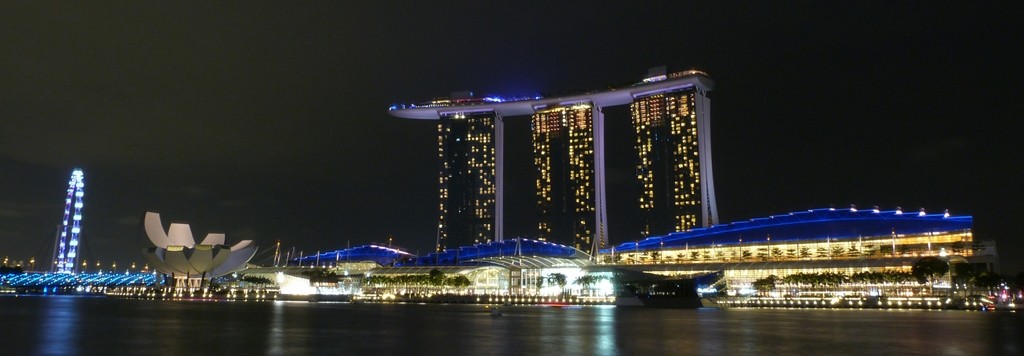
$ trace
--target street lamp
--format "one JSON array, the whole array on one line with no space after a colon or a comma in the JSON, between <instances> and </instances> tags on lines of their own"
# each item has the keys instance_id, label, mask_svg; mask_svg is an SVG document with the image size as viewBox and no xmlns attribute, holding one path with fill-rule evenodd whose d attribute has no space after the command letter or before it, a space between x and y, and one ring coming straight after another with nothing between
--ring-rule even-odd
<instances>
[{"instance_id":1,"label":"street lamp","mask_svg":"<svg viewBox=\"0 0 1024 356\"><path fill-rule=\"evenodd\" d=\"M663 235L660 239L660 243L659 256L660 261L659 262L663 263L664 261L664 237Z\"/></svg>"}]
</instances>

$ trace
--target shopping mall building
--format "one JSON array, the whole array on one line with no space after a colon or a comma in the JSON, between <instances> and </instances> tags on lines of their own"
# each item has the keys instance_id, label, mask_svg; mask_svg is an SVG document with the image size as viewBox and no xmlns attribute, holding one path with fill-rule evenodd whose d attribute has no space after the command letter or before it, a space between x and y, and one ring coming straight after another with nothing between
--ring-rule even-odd
<instances>
[{"instance_id":1,"label":"shopping mall building","mask_svg":"<svg viewBox=\"0 0 1024 356\"><path fill-rule=\"evenodd\" d=\"M294 264L325 266L349 266L356 260L375 261L374 267L355 272L363 276L406 276L425 275L436 269L450 275L465 275L471 283L460 292L493 295L553 295L566 293L588 295L610 295L613 291L612 271L628 271L679 279L697 279L701 291L740 295L753 294L753 281L773 275L780 278L799 273L810 274L832 273L849 276L865 272L910 272L914 263L923 257L934 256L953 264L967 263L979 270L995 270L998 264L995 242L973 240L971 216L953 216L947 213L905 212L899 209L887 211L875 209L859 210L851 207L842 209L817 209L695 229L621 244L601 251L596 257L571 247L537 240L517 239L465 246L443 252L414 257L400 250L381 247L360 247L329 252L294 260ZM948 275L934 284L935 288L951 288ZM556 287L551 275L563 275L565 285Z\"/></svg>"},{"instance_id":2,"label":"shopping mall building","mask_svg":"<svg viewBox=\"0 0 1024 356\"><path fill-rule=\"evenodd\" d=\"M601 262L620 265L626 268L662 275L679 276L719 273L721 278L716 285L732 295L753 293L752 282L773 275L780 278L799 273L810 274L833 273L849 276L863 272L910 272L914 263L923 257L934 256L951 263L969 263L978 270L994 271L998 264L995 242L974 240L972 230L973 218L969 216L953 216L948 213L904 212L899 209L884 212L877 209L859 210L852 207L844 209L815 209L696 229L624 243L602 251ZM949 276L937 284L949 288Z\"/></svg>"}]
</instances>

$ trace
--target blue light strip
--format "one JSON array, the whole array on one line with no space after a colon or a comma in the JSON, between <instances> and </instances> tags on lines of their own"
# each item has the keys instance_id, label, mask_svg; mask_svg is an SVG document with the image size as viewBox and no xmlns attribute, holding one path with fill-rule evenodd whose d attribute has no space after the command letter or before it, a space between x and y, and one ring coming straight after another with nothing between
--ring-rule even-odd
<instances>
[{"instance_id":1,"label":"blue light strip","mask_svg":"<svg viewBox=\"0 0 1024 356\"><path fill-rule=\"evenodd\" d=\"M120 273L91 274L83 273L78 274L58 273L23 273L21 274L8 274L0 275L0 284L12 287L36 287L40 286L59 287L82 286L90 285L96 286L155 285L156 279L154 273L132 273L128 274Z\"/></svg>"}]
</instances>

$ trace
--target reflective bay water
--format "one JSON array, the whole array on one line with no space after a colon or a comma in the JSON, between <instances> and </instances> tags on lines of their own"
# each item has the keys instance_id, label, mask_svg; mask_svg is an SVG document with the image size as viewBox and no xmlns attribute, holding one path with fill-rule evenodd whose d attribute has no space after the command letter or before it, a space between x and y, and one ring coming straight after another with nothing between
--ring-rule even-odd
<instances>
[{"instance_id":1,"label":"reflective bay water","mask_svg":"<svg viewBox=\"0 0 1024 356\"><path fill-rule=\"evenodd\" d=\"M120 300L97 297L51 296L0 297L0 320L3 324L0 354L148 354L171 355L214 354L451 354L580 355L621 354L926 354L971 355L1024 353L1024 314L1004 312L858 310L707 309L687 310L599 307L502 307L502 316L491 316L483 306L463 305L348 304L336 303L278 302L263 303Z\"/></svg>"}]
</instances>

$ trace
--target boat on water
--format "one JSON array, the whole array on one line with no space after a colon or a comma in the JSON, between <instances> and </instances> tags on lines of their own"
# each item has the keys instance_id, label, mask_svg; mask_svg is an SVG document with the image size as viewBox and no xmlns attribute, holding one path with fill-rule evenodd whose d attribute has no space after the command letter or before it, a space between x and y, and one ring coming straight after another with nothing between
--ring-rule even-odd
<instances>
[{"instance_id":1,"label":"boat on water","mask_svg":"<svg viewBox=\"0 0 1024 356\"><path fill-rule=\"evenodd\" d=\"M590 267L589 272L607 276L612 283L616 306L636 306L662 308L699 308L704 307L697 289L698 283L711 284L717 277L717 273L707 273L695 275L679 276L668 276L650 273L624 266L607 265Z\"/></svg>"},{"instance_id":2,"label":"boat on water","mask_svg":"<svg viewBox=\"0 0 1024 356\"><path fill-rule=\"evenodd\" d=\"M690 309L704 307L696 290L695 279L654 279L629 281L621 284L621 289L616 297L617 305L623 306L634 305L659 308L686 308Z\"/></svg>"}]
</instances>

